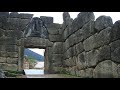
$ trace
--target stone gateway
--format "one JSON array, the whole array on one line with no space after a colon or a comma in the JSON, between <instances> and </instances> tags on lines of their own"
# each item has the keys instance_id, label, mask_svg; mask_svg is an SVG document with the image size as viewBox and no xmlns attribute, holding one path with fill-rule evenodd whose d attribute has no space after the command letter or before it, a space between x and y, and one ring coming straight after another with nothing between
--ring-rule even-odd
<instances>
[{"instance_id":1,"label":"stone gateway","mask_svg":"<svg viewBox=\"0 0 120 90\"><path fill-rule=\"evenodd\" d=\"M68 12L64 12L63 15L63 24L61 24L53 23L53 17L51 17L41 16L40 18L36 17L35 16L34 18L32 14L26 14L14 12L8 13L10 12L0 12L0 69L4 71L22 71L23 69L24 52L24 48L36 48L45 49L45 73L49 73L68 74L78 76L85 78L119 78L120 76L120 20L116 21L113 25L112 18L108 16L102 16L98 17L95 21L95 17L93 12L83 12L79 13L77 17L73 20L70 16ZM2 73L1 76L2 78Z\"/></svg>"}]
</instances>

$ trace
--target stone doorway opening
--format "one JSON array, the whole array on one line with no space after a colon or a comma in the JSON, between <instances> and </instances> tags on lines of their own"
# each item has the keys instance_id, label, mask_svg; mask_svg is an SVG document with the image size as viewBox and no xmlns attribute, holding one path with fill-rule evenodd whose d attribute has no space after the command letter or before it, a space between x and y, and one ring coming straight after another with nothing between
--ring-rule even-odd
<instances>
[{"instance_id":1,"label":"stone doorway opening","mask_svg":"<svg viewBox=\"0 0 120 90\"><path fill-rule=\"evenodd\" d=\"M31 75L35 75L44 74L44 63L45 59L44 61L45 57L44 59L45 54L44 56L45 50L46 49L36 48L31 47L33 48L28 47L30 48L26 47L28 48L24 48L24 54L23 67L26 74Z\"/></svg>"}]
</instances>

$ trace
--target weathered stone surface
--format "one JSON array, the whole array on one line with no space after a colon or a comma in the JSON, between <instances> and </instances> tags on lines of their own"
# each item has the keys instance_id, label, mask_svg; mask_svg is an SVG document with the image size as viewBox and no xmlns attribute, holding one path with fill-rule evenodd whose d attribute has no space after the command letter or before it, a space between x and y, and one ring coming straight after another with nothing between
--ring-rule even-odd
<instances>
[{"instance_id":1,"label":"weathered stone surface","mask_svg":"<svg viewBox=\"0 0 120 90\"><path fill-rule=\"evenodd\" d=\"M118 64L118 68L117 73L118 71L118 78L120 78L120 64Z\"/></svg>"},{"instance_id":2,"label":"weathered stone surface","mask_svg":"<svg viewBox=\"0 0 120 90\"><path fill-rule=\"evenodd\" d=\"M80 43L76 44L75 48L76 46L76 53L77 55L82 52L84 51L84 47L82 42L78 42Z\"/></svg>"},{"instance_id":3,"label":"weathered stone surface","mask_svg":"<svg viewBox=\"0 0 120 90\"><path fill-rule=\"evenodd\" d=\"M0 45L0 51L6 51L5 45Z\"/></svg>"},{"instance_id":4,"label":"weathered stone surface","mask_svg":"<svg viewBox=\"0 0 120 90\"><path fill-rule=\"evenodd\" d=\"M58 42L62 41L61 35L49 35L49 40L53 42Z\"/></svg>"},{"instance_id":5,"label":"weathered stone surface","mask_svg":"<svg viewBox=\"0 0 120 90\"><path fill-rule=\"evenodd\" d=\"M83 70L79 70L81 71L76 71L76 75L82 78L85 78L85 71Z\"/></svg>"},{"instance_id":6,"label":"weathered stone surface","mask_svg":"<svg viewBox=\"0 0 120 90\"><path fill-rule=\"evenodd\" d=\"M94 12L82 12L78 14L77 18L74 19L72 23L72 28L70 29L73 29L75 31L81 28L83 25L91 20L94 20L95 18L94 14L92 13Z\"/></svg>"},{"instance_id":7,"label":"weathered stone surface","mask_svg":"<svg viewBox=\"0 0 120 90\"><path fill-rule=\"evenodd\" d=\"M17 44L17 40L16 37L7 37L2 40L6 40L4 41L6 45L16 45Z\"/></svg>"},{"instance_id":8,"label":"weathered stone surface","mask_svg":"<svg viewBox=\"0 0 120 90\"><path fill-rule=\"evenodd\" d=\"M61 29L61 24L53 23L51 24L47 27L48 29L49 34L59 34L59 30ZM62 33L61 32L61 34L62 34Z\"/></svg>"},{"instance_id":9,"label":"weathered stone surface","mask_svg":"<svg viewBox=\"0 0 120 90\"><path fill-rule=\"evenodd\" d=\"M7 57L16 58L18 57L18 52L7 52Z\"/></svg>"},{"instance_id":10,"label":"weathered stone surface","mask_svg":"<svg viewBox=\"0 0 120 90\"><path fill-rule=\"evenodd\" d=\"M70 14L68 12L64 12L63 15L63 21L66 22L67 22L68 19L70 19Z\"/></svg>"},{"instance_id":11,"label":"weathered stone surface","mask_svg":"<svg viewBox=\"0 0 120 90\"><path fill-rule=\"evenodd\" d=\"M0 36L1 38L4 34L4 30L0 28Z\"/></svg>"},{"instance_id":12,"label":"weathered stone surface","mask_svg":"<svg viewBox=\"0 0 120 90\"><path fill-rule=\"evenodd\" d=\"M69 35L69 28L68 27L64 30L63 35L64 40L66 40Z\"/></svg>"},{"instance_id":13,"label":"weathered stone surface","mask_svg":"<svg viewBox=\"0 0 120 90\"><path fill-rule=\"evenodd\" d=\"M9 12L0 12L0 17L9 17Z\"/></svg>"},{"instance_id":14,"label":"weathered stone surface","mask_svg":"<svg viewBox=\"0 0 120 90\"><path fill-rule=\"evenodd\" d=\"M75 56L68 59L64 60L63 61L63 66L66 67L71 67L76 65L76 63L77 57Z\"/></svg>"},{"instance_id":15,"label":"weathered stone surface","mask_svg":"<svg viewBox=\"0 0 120 90\"><path fill-rule=\"evenodd\" d=\"M62 52L62 42L55 42L53 46L53 54L61 54Z\"/></svg>"},{"instance_id":16,"label":"weathered stone surface","mask_svg":"<svg viewBox=\"0 0 120 90\"><path fill-rule=\"evenodd\" d=\"M7 53L6 55L7 51L0 51L0 56L3 57L7 57Z\"/></svg>"},{"instance_id":17,"label":"weathered stone surface","mask_svg":"<svg viewBox=\"0 0 120 90\"><path fill-rule=\"evenodd\" d=\"M76 75L76 67L69 67L69 73L72 75Z\"/></svg>"},{"instance_id":18,"label":"weathered stone surface","mask_svg":"<svg viewBox=\"0 0 120 90\"><path fill-rule=\"evenodd\" d=\"M118 41L113 42L110 44L111 50L111 59L116 62L120 63L120 40L116 40Z\"/></svg>"},{"instance_id":19,"label":"weathered stone surface","mask_svg":"<svg viewBox=\"0 0 120 90\"><path fill-rule=\"evenodd\" d=\"M53 17L41 16L40 17L40 18L44 23L48 25L53 23Z\"/></svg>"},{"instance_id":20,"label":"weathered stone surface","mask_svg":"<svg viewBox=\"0 0 120 90\"><path fill-rule=\"evenodd\" d=\"M93 68L89 68L87 69L78 71L77 69L76 74L76 75L82 78L93 78Z\"/></svg>"},{"instance_id":21,"label":"weathered stone surface","mask_svg":"<svg viewBox=\"0 0 120 90\"><path fill-rule=\"evenodd\" d=\"M72 34L69 38L69 43L70 47L76 44L77 40L77 38L75 34Z\"/></svg>"},{"instance_id":22,"label":"weathered stone surface","mask_svg":"<svg viewBox=\"0 0 120 90\"><path fill-rule=\"evenodd\" d=\"M85 77L88 78L93 78L93 70L95 69L91 68L87 68L89 69L85 69Z\"/></svg>"},{"instance_id":23,"label":"weathered stone surface","mask_svg":"<svg viewBox=\"0 0 120 90\"><path fill-rule=\"evenodd\" d=\"M55 62L61 62L62 58L62 54L52 54L52 61Z\"/></svg>"},{"instance_id":24,"label":"weathered stone surface","mask_svg":"<svg viewBox=\"0 0 120 90\"><path fill-rule=\"evenodd\" d=\"M65 39L67 40L64 42L64 48L65 50L63 51L68 51L66 50L70 47L69 42L70 44L69 39Z\"/></svg>"},{"instance_id":25,"label":"weathered stone surface","mask_svg":"<svg viewBox=\"0 0 120 90\"><path fill-rule=\"evenodd\" d=\"M109 46L105 46L98 49L99 50L94 50L87 52L86 52L85 56L86 66L91 67L91 66L95 66L97 63L101 61L110 59L110 47Z\"/></svg>"},{"instance_id":26,"label":"weathered stone surface","mask_svg":"<svg viewBox=\"0 0 120 90\"><path fill-rule=\"evenodd\" d=\"M4 63L0 63L0 68L4 70L8 70L17 71L17 65L15 64L10 64Z\"/></svg>"},{"instance_id":27,"label":"weathered stone surface","mask_svg":"<svg viewBox=\"0 0 120 90\"><path fill-rule=\"evenodd\" d=\"M89 21L88 23L84 25L82 29L83 31L83 38L85 39L89 37L90 36L95 33L94 26L94 21Z\"/></svg>"},{"instance_id":28,"label":"weathered stone surface","mask_svg":"<svg viewBox=\"0 0 120 90\"><path fill-rule=\"evenodd\" d=\"M112 27L113 24L112 19L110 16L101 16L97 18L95 22L95 29L97 29L99 31L108 27Z\"/></svg>"},{"instance_id":29,"label":"weathered stone surface","mask_svg":"<svg viewBox=\"0 0 120 90\"><path fill-rule=\"evenodd\" d=\"M83 42L85 51L87 51L91 50L95 48L97 48L101 46L106 45L110 43L110 36L111 28L109 27L103 30L99 33L97 35L97 33L93 35L88 38Z\"/></svg>"},{"instance_id":30,"label":"weathered stone surface","mask_svg":"<svg viewBox=\"0 0 120 90\"><path fill-rule=\"evenodd\" d=\"M30 23L31 19L19 19L19 29L23 31L25 29L29 23Z\"/></svg>"},{"instance_id":31,"label":"weathered stone surface","mask_svg":"<svg viewBox=\"0 0 120 90\"><path fill-rule=\"evenodd\" d=\"M120 39L120 20L119 20L115 22L111 30L110 37L111 41L113 41L119 39Z\"/></svg>"},{"instance_id":32,"label":"weathered stone surface","mask_svg":"<svg viewBox=\"0 0 120 90\"><path fill-rule=\"evenodd\" d=\"M11 30L18 30L19 28L20 19L18 18L8 18L9 28Z\"/></svg>"},{"instance_id":33,"label":"weathered stone surface","mask_svg":"<svg viewBox=\"0 0 120 90\"><path fill-rule=\"evenodd\" d=\"M5 78L5 74L4 74L3 70L0 69L0 78Z\"/></svg>"},{"instance_id":34,"label":"weathered stone surface","mask_svg":"<svg viewBox=\"0 0 120 90\"><path fill-rule=\"evenodd\" d=\"M26 47L29 46L33 47L37 46L43 48L47 47L48 46L52 46L54 44L47 39L45 39L37 37L28 37L24 39L24 44Z\"/></svg>"},{"instance_id":35,"label":"weathered stone surface","mask_svg":"<svg viewBox=\"0 0 120 90\"><path fill-rule=\"evenodd\" d=\"M18 12L11 12L10 14L10 18L18 18L19 16Z\"/></svg>"},{"instance_id":36,"label":"weathered stone surface","mask_svg":"<svg viewBox=\"0 0 120 90\"><path fill-rule=\"evenodd\" d=\"M33 14L28 14L20 13L19 16L19 18L24 19L29 19L33 17Z\"/></svg>"},{"instance_id":37,"label":"weathered stone surface","mask_svg":"<svg viewBox=\"0 0 120 90\"><path fill-rule=\"evenodd\" d=\"M95 39L97 36L97 34L91 36L90 37L83 41L83 43L85 51L87 51L91 50L95 47L96 43L95 44Z\"/></svg>"},{"instance_id":38,"label":"weathered stone surface","mask_svg":"<svg viewBox=\"0 0 120 90\"><path fill-rule=\"evenodd\" d=\"M100 32L95 39L95 43L94 41L95 45L94 49L95 48L97 48L101 46L109 44L110 40L110 37L111 27L109 27L105 29Z\"/></svg>"},{"instance_id":39,"label":"weathered stone surface","mask_svg":"<svg viewBox=\"0 0 120 90\"><path fill-rule=\"evenodd\" d=\"M18 52L18 47L15 45L6 45L5 47L7 52Z\"/></svg>"},{"instance_id":40,"label":"weathered stone surface","mask_svg":"<svg viewBox=\"0 0 120 90\"><path fill-rule=\"evenodd\" d=\"M65 55L65 59L67 59L73 56L72 51L72 47L71 47L63 54Z\"/></svg>"},{"instance_id":41,"label":"weathered stone surface","mask_svg":"<svg viewBox=\"0 0 120 90\"><path fill-rule=\"evenodd\" d=\"M7 63L12 64L17 64L18 62L18 58L12 58L8 57L7 59Z\"/></svg>"},{"instance_id":42,"label":"weathered stone surface","mask_svg":"<svg viewBox=\"0 0 120 90\"><path fill-rule=\"evenodd\" d=\"M117 65L113 62L111 60L108 60L104 61L98 64L95 68L93 72L93 77L96 78L118 78L117 67Z\"/></svg>"},{"instance_id":43,"label":"weathered stone surface","mask_svg":"<svg viewBox=\"0 0 120 90\"><path fill-rule=\"evenodd\" d=\"M83 41L83 31L84 30L80 29L79 30L75 32L76 38L77 38L77 42L75 43L81 42L79 41Z\"/></svg>"},{"instance_id":44,"label":"weathered stone surface","mask_svg":"<svg viewBox=\"0 0 120 90\"><path fill-rule=\"evenodd\" d=\"M98 49L98 53L97 60L100 61L105 60L109 60L110 58L110 47L105 45L105 46Z\"/></svg>"},{"instance_id":45,"label":"weathered stone surface","mask_svg":"<svg viewBox=\"0 0 120 90\"><path fill-rule=\"evenodd\" d=\"M6 57L0 57L0 63L5 63L6 61Z\"/></svg>"},{"instance_id":46,"label":"weathered stone surface","mask_svg":"<svg viewBox=\"0 0 120 90\"><path fill-rule=\"evenodd\" d=\"M76 63L76 65L78 70L84 69L86 67L85 64L86 64L85 57L85 52L82 53L77 56Z\"/></svg>"},{"instance_id":47,"label":"weathered stone surface","mask_svg":"<svg viewBox=\"0 0 120 90\"><path fill-rule=\"evenodd\" d=\"M96 66L98 61L97 57L98 55L98 50L91 50L93 51L86 52L85 55L86 66L89 67Z\"/></svg>"}]
</instances>

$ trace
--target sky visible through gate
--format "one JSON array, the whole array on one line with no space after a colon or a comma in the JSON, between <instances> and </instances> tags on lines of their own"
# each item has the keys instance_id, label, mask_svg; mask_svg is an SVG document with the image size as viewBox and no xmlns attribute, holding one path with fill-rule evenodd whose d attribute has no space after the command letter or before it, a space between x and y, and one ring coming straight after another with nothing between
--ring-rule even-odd
<instances>
[{"instance_id":1,"label":"sky visible through gate","mask_svg":"<svg viewBox=\"0 0 120 90\"><path fill-rule=\"evenodd\" d=\"M62 24L63 22L63 15L62 17L63 12L17 12L20 13L25 13L34 14L33 18L34 17L46 16L50 16L54 18L54 23L57 23ZM117 20L120 20L120 12L94 12L95 18L95 19L102 15L110 16L112 19L114 24ZM43 49L29 49L39 54L44 55L44 51L46 50ZM77 15L81 12L69 12L69 13L71 17L72 19L73 17L73 19L77 17Z\"/></svg>"}]
</instances>

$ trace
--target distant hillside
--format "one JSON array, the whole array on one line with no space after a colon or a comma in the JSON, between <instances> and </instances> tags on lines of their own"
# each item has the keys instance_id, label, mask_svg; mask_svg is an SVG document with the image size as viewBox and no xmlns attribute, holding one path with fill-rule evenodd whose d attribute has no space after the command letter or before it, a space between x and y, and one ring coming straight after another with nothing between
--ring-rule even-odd
<instances>
[{"instance_id":1,"label":"distant hillside","mask_svg":"<svg viewBox=\"0 0 120 90\"><path fill-rule=\"evenodd\" d=\"M44 56L41 55L32 51L28 49L24 49L24 55L26 55L30 57L32 57L39 61L44 61Z\"/></svg>"}]
</instances>

